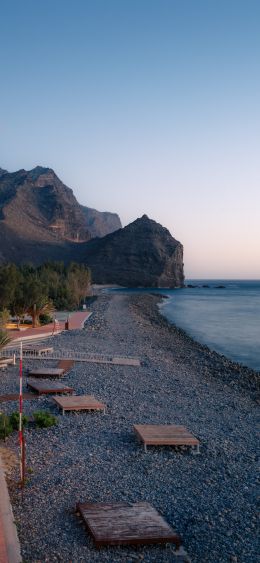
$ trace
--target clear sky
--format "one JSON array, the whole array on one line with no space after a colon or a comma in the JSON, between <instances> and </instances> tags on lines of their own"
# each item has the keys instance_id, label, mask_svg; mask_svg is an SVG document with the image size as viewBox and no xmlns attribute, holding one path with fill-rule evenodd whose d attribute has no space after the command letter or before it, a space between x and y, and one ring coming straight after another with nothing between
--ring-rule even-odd
<instances>
[{"instance_id":1,"label":"clear sky","mask_svg":"<svg viewBox=\"0 0 260 563\"><path fill-rule=\"evenodd\" d=\"M185 274L191 277L260 278L260 0L1 0L0 67L0 166L11 171L21 168L30 169L38 164L52 167L64 182L71 187L80 203L99 209L118 212L124 225L145 213L168 228L173 235L184 244Z\"/></svg>"}]
</instances>

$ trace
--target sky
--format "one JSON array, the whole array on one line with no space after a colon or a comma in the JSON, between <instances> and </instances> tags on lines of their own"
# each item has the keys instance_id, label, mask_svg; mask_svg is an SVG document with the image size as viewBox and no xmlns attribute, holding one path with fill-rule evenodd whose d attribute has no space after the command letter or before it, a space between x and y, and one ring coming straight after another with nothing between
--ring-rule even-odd
<instances>
[{"instance_id":1,"label":"sky","mask_svg":"<svg viewBox=\"0 0 260 563\"><path fill-rule=\"evenodd\" d=\"M52 167L66 185L70 186L80 203L104 211L118 212L124 226L145 214L168 228L173 236L184 244L185 274L187 278L260 278L260 4L259 0L25 0L1 0L0 69L0 166L11 172L21 168L28 170L37 165Z\"/></svg>"}]
</instances>

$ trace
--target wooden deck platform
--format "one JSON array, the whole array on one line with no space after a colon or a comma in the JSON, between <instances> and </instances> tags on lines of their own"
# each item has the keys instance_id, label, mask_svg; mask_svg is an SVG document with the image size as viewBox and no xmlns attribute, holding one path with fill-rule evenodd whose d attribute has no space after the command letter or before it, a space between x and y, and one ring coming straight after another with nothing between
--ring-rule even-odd
<instances>
[{"instance_id":1,"label":"wooden deck platform","mask_svg":"<svg viewBox=\"0 0 260 563\"><path fill-rule=\"evenodd\" d=\"M33 369L29 371L28 376L31 377L38 377L43 378L41 377L52 378L58 378L63 376L65 372L65 370L61 368L46 368L42 367L42 368Z\"/></svg>"},{"instance_id":2,"label":"wooden deck platform","mask_svg":"<svg viewBox=\"0 0 260 563\"><path fill-rule=\"evenodd\" d=\"M145 451L147 451L147 445L160 446L191 446L195 448L196 453L199 453L199 447L200 443L198 439L193 436L184 426L174 425L151 425L146 424L142 425L134 425L134 429L138 437L144 444Z\"/></svg>"},{"instance_id":3,"label":"wooden deck platform","mask_svg":"<svg viewBox=\"0 0 260 563\"><path fill-rule=\"evenodd\" d=\"M39 395L48 394L53 394L57 393L66 394L72 394L74 391L74 389L58 382L48 381L28 381L27 386L34 391Z\"/></svg>"},{"instance_id":4,"label":"wooden deck platform","mask_svg":"<svg viewBox=\"0 0 260 563\"><path fill-rule=\"evenodd\" d=\"M178 548L180 545L180 538L156 510L148 502L140 502L132 504L123 503L102 504L96 504L80 503L76 506L85 523L87 528L94 540L96 548L107 545L140 544L164 543L173 542Z\"/></svg>"},{"instance_id":5,"label":"wooden deck platform","mask_svg":"<svg viewBox=\"0 0 260 563\"><path fill-rule=\"evenodd\" d=\"M84 395L78 396L74 395L69 397L53 397L53 399L62 410L62 415L66 411L94 410L101 410L105 412L106 405L99 401L93 396L88 395Z\"/></svg>"},{"instance_id":6,"label":"wooden deck platform","mask_svg":"<svg viewBox=\"0 0 260 563\"><path fill-rule=\"evenodd\" d=\"M14 359L9 357L1 357L0 360L0 366L5 365L14 365Z\"/></svg>"},{"instance_id":7,"label":"wooden deck platform","mask_svg":"<svg viewBox=\"0 0 260 563\"><path fill-rule=\"evenodd\" d=\"M18 401L19 399L19 394L17 393L12 393L14 394L10 394L0 395L0 403L12 401ZM30 393L26 392L28 393L23 393L23 400L34 400L38 398L32 393ZM0 562L1 563L1 559Z\"/></svg>"},{"instance_id":8,"label":"wooden deck platform","mask_svg":"<svg viewBox=\"0 0 260 563\"><path fill-rule=\"evenodd\" d=\"M72 359L63 359L58 362L58 364L57 368L59 369L63 369L64 374L65 373L68 373L74 366L75 365L75 361Z\"/></svg>"}]
</instances>

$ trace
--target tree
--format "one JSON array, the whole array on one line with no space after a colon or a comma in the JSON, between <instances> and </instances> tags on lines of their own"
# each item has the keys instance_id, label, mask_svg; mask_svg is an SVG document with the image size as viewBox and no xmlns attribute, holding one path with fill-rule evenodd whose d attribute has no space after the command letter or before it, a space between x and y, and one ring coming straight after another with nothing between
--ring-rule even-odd
<instances>
[{"instance_id":1,"label":"tree","mask_svg":"<svg viewBox=\"0 0 260 563\"><path fill-rule=\"evenodd\" d=\"M14 264L6 264L0 267L0 308L10 307L11 304L14 298L15 293L18 285L21 279L21 274L18 269Z\"/></svg>"},{"instance_id":2,"label":"tree","mask_svg":"<svg viewBox=\"0 0 260 563\"><path fill-rule=\"evenodd\" d=\"M8 322L10 318L10 313L8 309L4 308L1 312L0 310L0 329L5 329Z\"/></svg>"},{"instance_id":3,"label":"tree","mask_svg":"<svg viewBox=\"0 0 260 563\"><path fill-rule=\"evenodd\" d=\"M20 318L27 314L31 315L34 328L39 324L39 315L47 313L52 313L54 309L52 301L48 298L48 292L45 284L41 281L36 270L29 267L27 271L23 266L23 278L17 289L13 306L14 313Z\"/></svg>"},{"instance_id":4,"label":"tree","mask_svg":"<svg viewBox=\"0 0 260 563\"><path fill-rule=\"evenodd\" d=\"M7 264L0 267L0 310L7 307L17 317L19 321L28 313L33 316L34 324L39 323L39 315L53 312L53 306L59 309L69 309L78 307L88 294L91 282L91 274L86 265L82 264L72 263L66 267L63 262L49 262L37 267L30 264L26 264L18 268L13 264Z\"/></svg>"},{"instance_id":5,"label":"tree","mask_svg":"<svg viewBox=\"0 0 260 563\"><path fill-rule=\"evenodd\" d=\"M27 312L32 318L32 325L34 328L40 324L39 319L40 315L53 315L55 309L52 302L46 298L42 297L44 298L38 300L37 302L32 304L27 310Z\"/></svg>"},{"instance_id":6,"label":"tree","mask_svg":"<svg viewBox=\"0 0 260 563\"><path fill-rule=\"evenodd\" d=\"M84 300L88 293L90 288L91 281L90 270L83 265L80 265L72 263L69 269L68 274L67 281L67 285L71 295L71 297L77 307L79 307L82 300Z\"/></svg>"}]
</instances>

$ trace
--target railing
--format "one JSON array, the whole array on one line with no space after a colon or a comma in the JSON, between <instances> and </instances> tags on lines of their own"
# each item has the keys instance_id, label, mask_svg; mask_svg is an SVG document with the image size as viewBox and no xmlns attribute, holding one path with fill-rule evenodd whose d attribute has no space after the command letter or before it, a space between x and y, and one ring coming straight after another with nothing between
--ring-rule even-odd
<instances>
[{"instance_id":1,"label":"railing","mask_svg":"<svg viewBox=\"0 0 260 563\"><path fill-rule=\"evenodd\" d=\"M31 350L23 350L23 356L32 359L41 359L52 360L71 359L80 362L107 363L122 365L127 365L140 366L140 359L130 356L123 356L119 354L107 355L109 354L88 353L65 349L55 350L51 352L45 351L41 353L39 349L34 349L32 345ZM0 357L12 357L13 359L14 354L18 357L20 353L20 347L15 343L12 347L10 346L0 351Z\"/></svg>"}]
</instances>

